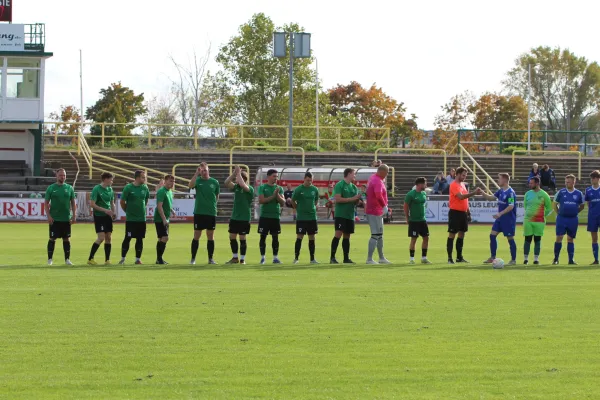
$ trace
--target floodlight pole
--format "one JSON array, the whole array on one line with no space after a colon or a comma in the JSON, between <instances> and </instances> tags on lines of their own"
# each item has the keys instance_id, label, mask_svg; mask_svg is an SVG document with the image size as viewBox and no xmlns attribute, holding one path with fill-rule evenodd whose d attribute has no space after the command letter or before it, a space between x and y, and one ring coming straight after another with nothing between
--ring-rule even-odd
<instances>
[{"instance_id":1,"label":"floodlight pole","mask_svg":"<svg viewBox=\"0 0 600 400\"><path fill-rule=\"evenodd\" d=\"M290 55L289 66L289 113L288 117L289 121L288 134L288 147L292 147L293 145L293 82L294 46L294 33L290 31L289 36L289 51Z\"/></svg>"},{"instance_id":2,"label":"floodlight pole","mask_svg":"<svg viewBox=\"0 0 600 400\"><path fill-rule=\"evenodd\" d=\"M318 61L316 57L315 56L316 70L316 123L316 147L318 152L320 149L320 141L319 120L319 88L318 67Z\"/></svg>"},{"instance_id":3,"label":"floodlight pole","mask_svg":"<svg viewBox=\"0 0 600 400\"><path fill-rule=\"evenodd\" d=\"M531 149L531 129L530 131L531 124L530 113L531 91L531 64L529 64L528 67L528 75L529 73L528 82L529 82L528 89L528 97L527 101L528 109L528 116L527 120L528 126L528 143L527 147L528 153Z\"/></svg>"}]
</instances>

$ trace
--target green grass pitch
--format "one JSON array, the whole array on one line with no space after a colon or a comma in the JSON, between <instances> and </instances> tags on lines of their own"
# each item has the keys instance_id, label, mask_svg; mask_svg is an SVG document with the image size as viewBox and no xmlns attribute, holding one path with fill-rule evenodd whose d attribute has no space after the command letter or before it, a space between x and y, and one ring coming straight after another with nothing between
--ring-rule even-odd
<instances>
[{"instance_id":1,"label":"green grass pitch","mask_svg":"<svg viewBox=\"0 0 600 400\"><path fill-rule=\"evenodd\" d=\"M588 266L592 259L590 239L583 225L576 243L577 266L566 266L566 242L559 266L551 266L555 228L548 225L542 246L542 266L519 266L496 270L480 264L488 255L488 226L473 226L467 236L464 255L472 264L447 266L445 226L432 226L430 257L434 265L408 265L406 225L386 226L386 253L395 266L365 266L368 228L361 224L352 240L352 258L359 263L353 266L308 265L308 243L304 244L300 265L293 265L294 227L286 224L281 239L282 266L271 265L268 246L268 265L258 266L258 234L249 235L248 266L225 266L230 254L225 224L218 227L216 238L218 266L188 265L192 225L173 225L165 257L172 265L155 267L155 228L149 224L142 266L133 265L133 245L126 266L90 267L85 264L94 235L91 223L73 226L72 268L63 266L61 243L57 242L54 266L46 266L47 224L0 224L0 399L177 399L184 398L221 399L256 398L293 399L590 399L600 397L600 268ZM327 262L333 226L322 224L317 243L317 260ZM112 262L118 262L124 225L116 225ZM498 256L509 261L507 241L500 236ZM202 238L198 261L205 259L205 242ZM522 262L522 237L516 238ZM104 259L102 247L95 258Z\"/></svg>"}]
</instances>

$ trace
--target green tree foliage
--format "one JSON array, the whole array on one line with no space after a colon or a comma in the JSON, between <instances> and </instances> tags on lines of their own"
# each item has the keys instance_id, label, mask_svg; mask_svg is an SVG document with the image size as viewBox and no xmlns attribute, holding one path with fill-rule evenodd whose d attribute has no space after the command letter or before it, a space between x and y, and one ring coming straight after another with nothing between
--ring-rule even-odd
<instances>
[{"instance_id":1,"label":"green tree foliage","mask_svg":"<svg viewBox=\"0 0 600 400\"><path fill-rule=\"evenodd\" d=\"M95 122L124 123L124 124L136 122L137 118L142 116L148 111L144 103L144 94L137 95L129 88L119 83L112 83L108 88L100 90L100 99L93 106L88 108L86 112L86 118ZM105 126L105 136L123 136L130 135L133 126L128 125ZM101 135L101 126L93 126L90 132L94 135Z\"/></svg>"},{"instance_id":2,"label":"green tree foliage","mask_svg":"<svg viewBox=\"0 0 600 400\"><path fill-rule=\"evenodd\" d=\"M300 32L304 29L297 24L292 24L276 27L272 20L260 12L254 15L249 22L240 27L237 35L233 37L220 49L216 59L222 69L221 83L232 98L234 104L231 120L251 125L285 125L287 121L288 93L289 87L288 58L279 59L273 57L273 31ZM315 100L314 91L312 97L304 94L314 88L315 72L309 67L313 59L295 59L294 64L294 87L295 109L302 109L304 100L310 98L314 108Z\"/></svg>"},{"instance_id":3,"label":"green tree foliage","mask_svg":"<svg viewBox=\"0 0 600 400\"><path fill-rule=\"evenodd\" d=\"M542 125L551 130L580 130L587 129L588 118L598 113L600 104L600 66L595 62L590 63L586 58L577 56L567 49L544 47L540 46L518 57L515 62L515 67L509 72L504 84L511 93L527 98L529 77L529 68L531 64L531 104Z\"/></svg>"},{"instance_id":4,"label":"green tree foliage","mask_svg":"<svg viewBox=\"0 0 600 400\"><path fill-rule=\"evenodd\" d=\"M53 112L48 115L50 119L55 122L64 122L64 124L58 124L51 126L51 133L55 134L57 133L62 134L73 135L77 134L79 127L77 124L72 124L75 122L81 122L81 118L79 109L73 105L68 105L66 106L62 105L59 112Z\"/></svg>"}]
</instances>

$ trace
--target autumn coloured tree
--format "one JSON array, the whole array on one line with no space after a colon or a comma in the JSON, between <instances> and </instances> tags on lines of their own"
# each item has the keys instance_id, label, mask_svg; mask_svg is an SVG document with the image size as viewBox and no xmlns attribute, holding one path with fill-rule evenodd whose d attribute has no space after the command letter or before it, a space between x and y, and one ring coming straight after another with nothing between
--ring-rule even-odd
<instances>
[{"instance_id":1,"label":"autumn coloured tree","mask_svg":"<svg viewBox=\"0 0 600 400\"><path fill-rule=\"evenodd\" d=\"M106 125L104 134L108 136L125 136L131 134L132 125L125 125L133 123L147 112L146 106L144 104L144 94L137 95L129 88L119 83L112 83L108 88L100 90L100 99L92 106L87 109L86 114L86 119L99 123L103 122L124 124L122 125ZM102 131L100 126L97 125L92 127L91 132L94 135L100 135Z\"/></svg>"}]
</instances>

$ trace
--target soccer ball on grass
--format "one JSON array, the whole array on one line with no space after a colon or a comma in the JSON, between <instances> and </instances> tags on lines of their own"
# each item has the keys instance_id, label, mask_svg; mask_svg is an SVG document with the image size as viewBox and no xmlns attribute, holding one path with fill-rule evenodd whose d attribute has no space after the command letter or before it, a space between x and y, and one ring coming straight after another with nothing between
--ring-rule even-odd
<instances>
[{"instance_id":1,"label":"soccer ball on grass","mask_svg":"<svg viewBox=\"0 0 600 400\"><path fill-rule=\"evenodd\" d=\"M502 269L504 266L504 260L500 259L501 258L497 258L493 260L492 265L494 269Z\"/></svg>"}]
</instances>

